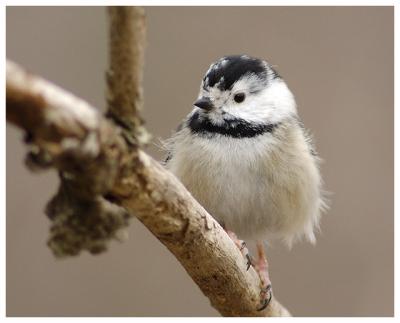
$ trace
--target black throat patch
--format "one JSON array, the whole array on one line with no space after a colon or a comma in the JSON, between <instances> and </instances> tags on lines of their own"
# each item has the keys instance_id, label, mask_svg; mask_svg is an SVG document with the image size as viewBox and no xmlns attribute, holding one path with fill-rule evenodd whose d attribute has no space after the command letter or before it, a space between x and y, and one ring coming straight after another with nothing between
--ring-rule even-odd
<instances>
[{"instance_id":1,"label":"black throat patch","mask_svg":"<svg viewBox=\"0 0 400 323\"><path fill-rule=\"evenodd\" d=\"M242 119L230 119L224 120L223 124L217 125L212 123L206 115L201 115L196 111L188 121L188 126L192 133L197 134L201 136L208 137L212 137L218 134L229 137L236 138L250 138L258 136L267 133L272 133L279 124L251 123L246 121Z\"/></svg>"}]
</instances>

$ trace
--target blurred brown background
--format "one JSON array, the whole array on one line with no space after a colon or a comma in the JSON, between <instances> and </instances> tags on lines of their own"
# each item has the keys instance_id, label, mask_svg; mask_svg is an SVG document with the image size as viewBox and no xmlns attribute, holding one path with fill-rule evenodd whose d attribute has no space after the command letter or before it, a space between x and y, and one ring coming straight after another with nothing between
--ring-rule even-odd
<instances>
[{"instance_id":1,"label":"blurred brown background","mask_svg":"<svg viewBox=\"0 0 400 323\"><path fill-rule=\"evenodd\" d=\"M298 244L290 252L278 244L269 249L271 273L275 294L295 316L393 316L394 275L393 244L393 133L393 7L377 7L153 7L148 9L148 41L145 72L145 117L149 130L157 137L167 138L179 122L189 111L198 91L202 75L213 61L226 54L245 53L267 59L275 65L295 94L303 121L314 132L319 153L325 161L322 167L327 189L331 192L331 209L323 218L317 245ZM131 221L129 242L113 243L109 251L99 256L85 255L57 262L46 245L49 223L43 212L45 204L56 190L57 178L54 171L38 175L30 174L23 165L24 148L21 142L22 134L12 126L7 126L7 316L214 316L218 314L170 253L136 220ZM51 8L7 7L7 57L38 73L104 109L104 72L107 64L107 28L105 10L99 7L65 7ZM162 154L152 146L148 151L158 159Z\"/></svg>"}]
</instances>

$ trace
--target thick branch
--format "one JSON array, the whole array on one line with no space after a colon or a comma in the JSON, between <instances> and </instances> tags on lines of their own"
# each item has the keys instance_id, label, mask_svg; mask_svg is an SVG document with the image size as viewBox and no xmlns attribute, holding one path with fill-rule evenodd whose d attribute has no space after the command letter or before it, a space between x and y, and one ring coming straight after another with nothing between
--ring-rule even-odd
<instances>
[{"instance_id":1,"label":"thick branch","mask_svg":"<svg viewBox=\"0 0 400 323\"><path fill-rule=\"evenodd\" d=\"M30 134L30 141L46 152L53 163L60 171L70 170L68 163L62 162L66 144L72 139L79 143L78 147L85 152L85 143L88 139L88 134L95 133L90 139L90 148L85 156L96 163L108 165L110 177L106 184L100 185L99 191L107 194L114 203L129 210L173 253L203 292L210 300L213 306L224 316L282 316L289 315L288 311L273 298L266 310L259 313L256 309L259 303L259 279L252 267L246 272L246 263L241 254L221 227L190 194L175 177L142 151L130 152L123 143L122 136L116 128L98 114L96 110L83 101L46 81L28 74L15 64L7 61L7 76L6 99L7 119ZM93 167L92 172L100 171L99 167ZM117 162L107 161L116 158Z\"/></svg>"},{"instance_id":2,"label":"thick branch","mask_svg":"<svg viewBox=\"0 0 400 323\"><path fill-rule=\"evenodd\" d=\"M146 34L145 15L143 8L137 7L108 7L108 14L110 22L109 39L109 69L107 73L107 80L108 90L107 94L108 108L107 115L126 130L124 133L129 142L134 143L146 143L149 137L143 125L143 121L140 117L139 113L143 105L143 91L142 87L145 39Z\"/></svg>"}]
</instances>

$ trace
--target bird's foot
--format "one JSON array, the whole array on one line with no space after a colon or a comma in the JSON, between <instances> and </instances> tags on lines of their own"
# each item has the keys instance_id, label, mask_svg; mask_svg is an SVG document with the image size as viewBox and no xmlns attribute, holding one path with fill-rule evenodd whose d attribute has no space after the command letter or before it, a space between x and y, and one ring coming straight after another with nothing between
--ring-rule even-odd
<instances>
[{"instance_id":1,"label":"bird's foot","mask_svg":"<svg viewBox=\"0 0 400 323\"><path fill-rule=\"evenodd\" d=\"M235 244L241 252L243 256L247 259L247 271L252 266L256 271L260 279L260 304L257 308L257 311L261 311L265 309L270 303L272 299L272 287L271 282L269 278L268 265L264 249L264 245L260 242L257 243L258 258L256 263L250 254L245 242L239 239L233 231L225 230L231 239Z\"/></svg>"},{"instance_id":2,"label":"bird's foot","mask_svg":"<svg viewBox=\"0 0 400 323\"><path fill-rule=\"evenodd\" d=\"M249 253L245 256L247 260L247 266L246 270L248 271L251 266L255 267L254 266L254 261L252 256Z\"/></svg>"},{"instance_id":3,"label":"bird's foot","mask_svg":"<svg viewBox=\"0 0 400 323\"><path fill-rule=\"evenodd\" d=\"M255 263L253 258L250 254L248 248L247 250L246 242L242 240L237 240L242 243L240 245L240 250L242 254L247 260L247 270L246 268L247 272L251 266L255 267Z\"/></svg>"},{"instance_id":4,"label":"bird's foot","mask_svg":"<svg viewBox=\"0 0 400 323\"><path fill-rule=\"evenodd\" d=\"M257 311L261 311L265 309L269 304L272 298L272 285L270 284L265 287L261 287L260 296L260 305L257 309Z\"/></svg>"},{"instance_id":5,"label":"bird's foot","mask_svg":"<svg viewBox=\"0 0 400 323\"><path fill-rule=\"evenodd\" d=\"M263 244L258 242L257 245L258 254L258 258L257 262L254 267L259 276L260 280L260 289L261 287L260 296L260 305L256 310L260 311L264 310L270 303L272 298L272 287L271 282L269 277L268 264L265 253Z\"/></svg>"},{"instance_id":6,"label":"bird's foot","mask_svg":"<svg viewBox=\"0 0 400 323\"><path fill-rule=\"evenodd\" d=\"M246 266L247 264L247 269L248 271L251 266L255 267L255 263L252 256L251 256L247 247L245 241L238 239L238 238L234 232L229 230L226 230L227 233L231 239L239 249L244 257L245 257L247 261Z\"/></svg>"}]
</instances>

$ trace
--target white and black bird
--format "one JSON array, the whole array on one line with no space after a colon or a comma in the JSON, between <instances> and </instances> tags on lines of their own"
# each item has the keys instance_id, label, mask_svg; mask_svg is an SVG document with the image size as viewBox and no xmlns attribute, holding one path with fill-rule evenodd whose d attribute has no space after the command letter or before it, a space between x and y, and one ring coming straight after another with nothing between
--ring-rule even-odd
<instances>
[{"instance_id":1,"label":"white and black bird","mask_svg":"<svg viewBox=\"0 0 400 323\"><path fill-rule=\"evenodd\" d=\"M318 228L321 211L324 207L321 186L321 178L318 165L319 161L310 139L299 118L294 97L284 81L268 62L245 55L223 57L211 65L202 81L199 95L192 110L172 137L166 141L168 156L165 163L167 168L174 173L200 203L223 227L259 273L261 281L262 310L267 306L272 296L271 284L264 249L264 241L280 240L289 245L303 237L312 243L316 242L314 232ZM256 262L251 261L243 241L248 239L257 241L258 258Z\"/></svg>"}]
</instances>

